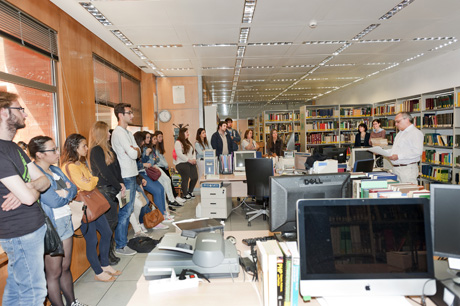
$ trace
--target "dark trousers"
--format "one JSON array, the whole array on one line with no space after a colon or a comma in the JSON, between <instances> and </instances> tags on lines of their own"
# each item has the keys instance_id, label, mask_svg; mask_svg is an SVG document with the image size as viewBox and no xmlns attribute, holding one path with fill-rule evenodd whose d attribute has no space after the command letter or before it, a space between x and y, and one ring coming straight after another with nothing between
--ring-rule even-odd
<instances>
[{"instance_id":1,"label":"dark trousers","mask_svg":"<svg viewBox=\"0 0 460 306\"><path fill-rule=\"evenodd\" d=\"M189 193L193 192L195 186L198 180L198 174L196 165L193 165L187 162L183 163L180 163L175 166L177 170L181 176L181 188L184 197Z\"/></svg>"},{"instance_id":2,"label":"dark trousers","mask_svg":"<svg viewBox=\"0 0 460 306\"><path fill-rule=\"evenodd\" d=\"M110 241L112 234L112 232L107 221L105 214L103 214L97 219L89 223L82 223L81 228L82 233L84 233L84 237L86 242L86 255L89 262L93 270L97 275L103 272L101 266L108 266L109 262L108 255L109 255ZM97 247L98 243L97 232L101 235L99 245L100 261L97 252Z\"/></svg>"},{"instance_id":3,"label":"dark trousers","mask_svg":"<svg viewBox=\"0 0 460 306\"><path fill-rule=\"evenodd\" d=\"M103 195L106 199L110 205L110 209L105 213L107 220L112 231L114 231L118 222L118 209L119 205L118 200L116 196L118 193L116 189L114 187L110 186L100 186L102 187L98 187L98 189Z\"/></svg>"},{"instance_id":4,"label":"dark trousers","mask_svg":"<svg viewBox=\"0 0 460 306\"><path fill-rule=\"evenodd\" d=\"M169 169L168 169L165 167L158 167L161 168L163 170L170 179L171 181L171 186L174 197L177 197L178 195L175 189L173 184L173 180L170 174Z\"/></svg>"}]
</instances>

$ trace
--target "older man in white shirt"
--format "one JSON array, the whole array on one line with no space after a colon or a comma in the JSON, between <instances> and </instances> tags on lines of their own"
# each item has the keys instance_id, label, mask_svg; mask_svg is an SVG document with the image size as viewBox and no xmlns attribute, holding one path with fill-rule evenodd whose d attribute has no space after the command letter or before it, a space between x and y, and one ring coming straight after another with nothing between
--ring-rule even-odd
<instances>
[{"instance_id":1,"label":"older man in white shirt","mask_svg":"<svg viewBox=\"0 0 460 306\"><path fill-rule=\"evenodd\" d=\"M399 130L399 131L395 138L392 148L389 152L391 155L389 158L393 165L393 172L397 175L400 182L418 184L417 179L419 172L419 168L418 163L423 151L423 142L424 136L422 132L413 125L413 118L409 113L401 112L396 115L395 120L396 126Z\"/></svg>"}]
</instances>

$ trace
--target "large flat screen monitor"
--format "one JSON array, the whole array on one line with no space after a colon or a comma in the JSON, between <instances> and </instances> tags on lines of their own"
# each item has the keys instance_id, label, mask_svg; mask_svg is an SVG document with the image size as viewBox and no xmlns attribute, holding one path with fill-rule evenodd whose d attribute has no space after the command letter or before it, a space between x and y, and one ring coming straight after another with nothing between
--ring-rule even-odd
<instances>
[{"instance_id":1,"label":"large flat screen monitor","mask_svg":"<svg viewBox=\"0 0 460 306\"><path fill-rule=\"evenodd\" d=\"M297 204L298 214L298 240L300 256L301 279L300 290L302 295L317 296L343 296L390 296L433 295L436 291L436 282L427 280L434 279L433 257L431 235L429 200L424 198L391 198L387 199L325 199L299 200Z\"/></svg>"},{"instance_id":2,"label":"large flat screen monitor","mask_svg":"<svg viewBox=\"0 0 460 306\"><path fill-rule=\"evenodd\" d=\"M295 209L297 200L307 198L318 198L322 199L327 198L350 198L352 195L352 187L349 173L329 173L327 174L297 175L291 176L275 176L270 178L270 203L269 207L270 211L270 231L275 232L281 231L286 234L292 233L294 236L297 231L296 226L296 213Z\"/></svg>"},{"instance_id":3,"label":"large flat screen monitor","mask_svg":"<svg viewBox=\"0 0 460 306\"><path fill-rule=\"evenodd\" d=\"M337 148L339 147L326 147L322 150L323 155L326 155L328 159L334 159L338 161L340 163L344 163L346 162L347 154L347 148L345 147Z\"/></svg>"},{"instance_id":4,"label":"large flat screen monitor","mask_svg":"<svg viewBox=\"0 0 460 306\"><path fill-rule=\"evenodd\" d=\"M430 197L431 221L433 236L433 246L434 256L448 257L449 266L451 269L460 270L460 204L457 202L460 197L460 185L436 184L430 184ZM460 282L458 278L453 281ZM460 276L459 272L456 276Z\"/></svg>"},{"instance_id":5,"label":"large flat screen monitor","mask_svg":"<svg viewBox=\"0 0 460 306\"><path fill-rule=\"evenodd\" d=\"M234 171L245 171L245 159L252 158L257 158L257 154L256 151L235 151L234 154Z\"/></svg>"}]
</instances>

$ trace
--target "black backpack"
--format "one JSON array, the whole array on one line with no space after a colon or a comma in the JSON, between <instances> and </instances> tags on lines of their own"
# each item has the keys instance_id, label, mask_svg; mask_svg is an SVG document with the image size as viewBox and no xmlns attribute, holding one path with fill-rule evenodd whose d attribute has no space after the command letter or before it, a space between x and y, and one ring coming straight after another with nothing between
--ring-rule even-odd
<instances>
[{"instance_id":1,"label":"black backpack","mask_svg":"<svg viewBox=\"0 0 460 306\"><path fill-rule=\"evenodd\" d=\"M137 237L129 240L127 245L132 249L138 252L139 253L148 253L152 251L159 242L159 240L155 240L149 237Z\"/></svg>"}]
</instances>

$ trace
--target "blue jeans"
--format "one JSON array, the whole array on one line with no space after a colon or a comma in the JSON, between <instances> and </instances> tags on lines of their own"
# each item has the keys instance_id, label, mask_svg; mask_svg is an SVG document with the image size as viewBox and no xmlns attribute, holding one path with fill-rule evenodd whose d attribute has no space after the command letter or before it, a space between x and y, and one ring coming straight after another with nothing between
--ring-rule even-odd
<instances>
[{"instance_id":1,"label":"blue jeans","mask_svg":"<svg viewBox=\"0 0 460 306\"><path fill-rule=\"evenodd\" d=\"M140 172L140 175L147 181L147 185L143 187L146 191L152 194L154 202L158 207L163 214L166 212L165 199L165 194L164 187L158 181L154 181L149 178L144 172Z\"/></svg>"},{"instance_id":2,"label":"blue jeans","mask_svg":"<svg viewBox=\"0 0 460 306\"><path fill-rule=\"evenodd\" d=\"M112 232L110 228L109 224L106 218L105 213L97 219L89 223L82 223L81 228L81 232L84 233L84 237L86 242L86 255L89 262L95 274L99 274L103 272L102 267L109 266L109 261L108 257L109 253L110 243ZM99 248L99 256L98 258L97 249L98 242L97 231L100 235Z\"/></svg>"},{"instance_id":3,"label":"blue jeans","mask_svg":"<svg viewBox=\"0 0 460 306\"><path fill-rule=\"evenodd\" d=\"M129 218L132 213L134 209L134 202L136 194L136 177L129 177L127 178L123 178L124 184L126 188L130 194L130 201L124 207L119 209L118 216L118 222L117 226L115 230L115 241L117 249L124 248L127 244L128 240L127 239L129 222Z\"/></svg>"},{"instance_id":4,"label":"blue jeans","mask_svg":"<svg viewBox=\"0 0 460 306\"><path fill-rule=\"evenodd\" d=\"M8 256L8 277L3 296L3 306L10 305L43 305L47 292L44 268L44 239L46 228L45 224L35 231L26 235L19 237L7 239L0 239L0 244Z\"/></svg>"}]
</instances>

